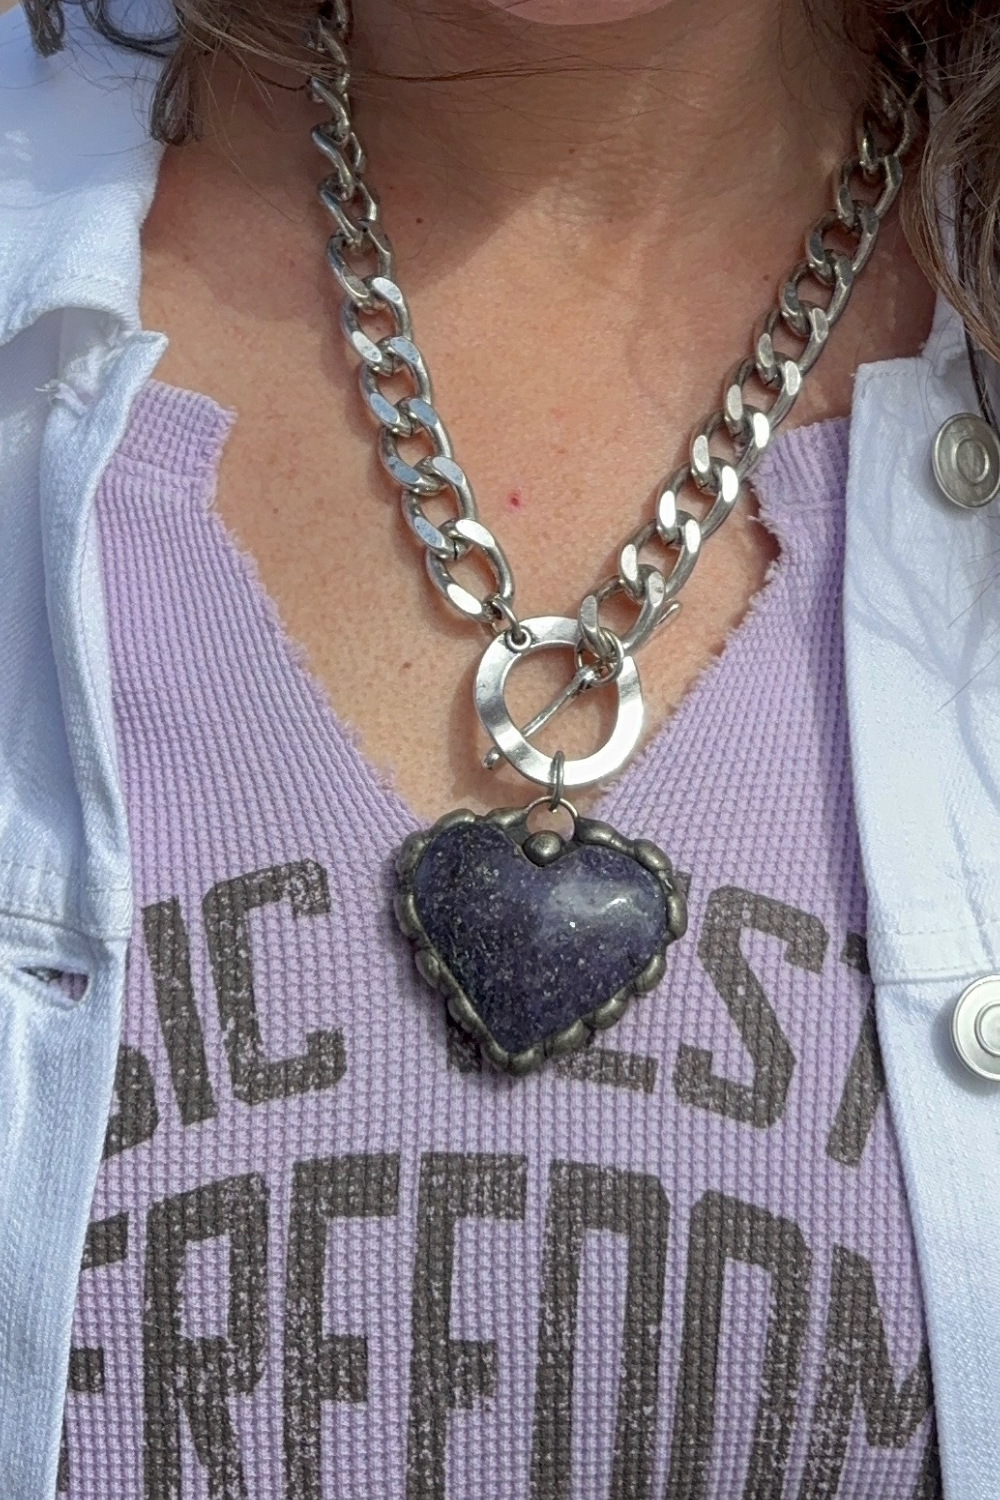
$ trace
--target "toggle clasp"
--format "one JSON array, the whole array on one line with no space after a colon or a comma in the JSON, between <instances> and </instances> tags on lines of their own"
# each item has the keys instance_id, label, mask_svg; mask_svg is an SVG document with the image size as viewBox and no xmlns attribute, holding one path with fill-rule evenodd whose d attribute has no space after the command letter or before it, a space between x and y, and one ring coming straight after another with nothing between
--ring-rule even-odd
<instances>
[{"instance_id":1,"label":"toggle clasp","mask_svg":"<svg viewBox=\"0 0 1000 1500\"><path fill-rule=\"evenodd\" d=\"M571 681L523 730L514 724L505 701L505 683L512 666L535 650L557 647L578 648L580 641L580 622L568 617L538 617L521 622L532 638L528 646L509 644L506 633L496 637L484 652L475 678L474 697L478 716L495 745L483 762L488 768L496 765L502 755L527 779L550 790L588 786L614 775L633 753L641 736L644 708L638 672L633 657L623 654L613 680L618 699L615 724L606 742L591 755L571 760L546 754L531 744L529 738L582 692L603 682L598 670L579 661Z\"/></svg>"}]
</instances>

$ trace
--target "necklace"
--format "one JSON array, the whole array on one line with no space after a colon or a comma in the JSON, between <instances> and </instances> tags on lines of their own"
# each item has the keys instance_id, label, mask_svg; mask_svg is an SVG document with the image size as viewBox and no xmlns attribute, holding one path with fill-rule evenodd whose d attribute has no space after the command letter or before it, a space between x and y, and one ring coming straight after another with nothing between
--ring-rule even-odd
<instances>
[{"instance_id":1,"label":"necklace","mask_svg":"<svg viewBox=\"0 0 1000 1500\"><path fill-rule=\"evenodd\" d=\"M344 336L359 359L361 396L378 424L381 462L401 490L402 514L422 549L429 581L457 615L490 631L473 686L477 716L493 742L486 766L505 760L543 792L525 807L498 809L481 816L460 808L408 837L398 855L395 912L422 976L444 995L450 1012L499 1069L521 1075L588 1042L596 1031L617 1023L633 998L652 989L664 975L667 950L687 929L686 902L668 857L653 844L576 813L565 792L604 781L622 768L636 749L643 725L643 702L635 652L680 609L677 596L697 563L702 545L727 519L775 429L786 418L874 249L879 230L902 185L902 161L917 132L915 97L903 104L886 97L880 119L867 111L858 119L856 149L834 173L833 208L808 228L804 257L787 276L748 356L726 378L721 406L692 435L689 462L663 479L655 495L653 516L620 545L617 573L584 596L574 617L516 615L513 570L499 542L479 516L473 491L435 406L428 369L412 337L411 318L352 119L348 46L351 20L347 0L331 0L316 21L313 44L323 63L310 83L313 98L331 113L311 134L329 169L318 192L335 225L326 247L327 261L344 295L340 319ZM581 759L547 754L532 744L532 736L580 693L608 689L617 695L615 724L601 748ZM574 672L563 690L523 728L514 723L504 697L511 668L533 651L555 647L574 651ZM454 565L470 556L486 566L492 586L479 596L453 576ZM532 812L541 805L569 813L572 835L528 826ZM616 631L601 616L612 597L635 612L629 627ZM413 392L393 402L379 383L404 374ZM432 520L423 503L432 495L454 507L448 519ZM669 559L667 568L647 559L657 544ZM400 441L425 449L421 456L403 456Z\"/></svg>"}]
</instances>

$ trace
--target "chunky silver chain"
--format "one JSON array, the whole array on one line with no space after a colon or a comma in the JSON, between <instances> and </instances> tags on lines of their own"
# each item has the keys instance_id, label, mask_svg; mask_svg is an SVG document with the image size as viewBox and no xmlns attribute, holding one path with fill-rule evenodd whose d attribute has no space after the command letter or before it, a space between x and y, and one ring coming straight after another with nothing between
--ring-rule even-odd
<instances>
[{"instance_id":1,"label":"chunky silver chain","mask_svg":"<svg viewBox=\"0 0 1000 1500\"><path fill-rule=\"evenodd\" d=\"M570 691L617 680L623 664L679 606L677 597L695 567L703 543L730 515L773 433L788 416L874 249L880 226L902 186L902 162L917 132L916 102L898 106L886 98L882 119L865 112L856 126L856 149L834 173L832 208L811 225L805 237L805 255L790 271L752 346L724 381L721 405L693 433L688 462L665 477L656 491L652 516L620 545L617 572L586 595L578 608L577 673ZM341 320L344 336L359 358L361 395L379 426L381 463L401 488L402 514L424 550L429 580L457 613L504 636L512 651L531 645L531 634L514 611L515 577L505 552L478 512L471 482L455 456L447 429L434 403L430 374L412 336L411 312L396 277L393 249L381 222L379 200L365 178L367 158L352 124L349 57L350 15L346 0L335 0L315 27L314 44L323 61L310 85L314 99L330 111L330 118L311 133L329 168L318 194L335 225L326 248L328 264L343 292ZM479 596L453 576L453 566L476 553L492 575L491 586ZM630 605L635 614L627 628L616 632L602 617L602 609L614 596ZM454 505L455 515L432 521L423 506L430 495ZM402 376L410 382L411 392L392 401L381 383Z\"/></svg>"}]
</instances>

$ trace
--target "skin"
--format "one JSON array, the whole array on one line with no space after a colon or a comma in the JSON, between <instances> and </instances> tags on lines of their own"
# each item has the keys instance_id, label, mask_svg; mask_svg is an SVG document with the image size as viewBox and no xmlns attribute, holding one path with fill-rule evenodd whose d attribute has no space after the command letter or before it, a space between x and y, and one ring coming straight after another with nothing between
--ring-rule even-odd
<instances>
[{"instance_id":1,"label":"skin","mask_svg":"<svg viewBox=\"0 0 1000 1500\"><path fill-rule=\"evenodd\" d=\"M748 349L753 328L801 250L802 229L829 204L829 173L848 148L859 82L855 60L812 33L792 0L500 0L356 0L356 119L440 409L483 516L515 566L519 615L572 613L589 588L614 571L617 544L649 515L656 482L683 458L693 425L718 404L722 377ZM339 293L323 262L327 219L314 200L321 163L307 132L323 115L288 78L266 88L227 63L212 68L203 140L168 152L145 234L144 323L171 336L158 377L206 393L240 413L223 459L216 508L238 545L251 551L289 634L302 644L335 712L357 731L362 751L424 819L460 804L479 808L527 801L535 791L506 767L488 774L478 764L488 744L472 711L471 684L485 636L438 601L375 453L375 428L359 402L355 365L338 332ZM639 653L649 738L664 724L763 586L780 544L758 521L751 495L710 543L684 592L682 613ZM860 362L916 354L929 331L934 299L893 220L787 426L849 414L853 375ZM586 753L608 729L611 693L591 693L537 741L551 752ZM508 703L523 723L567 677L564 653L542 653L511 674Z\"/></svg>"}]
</instances>

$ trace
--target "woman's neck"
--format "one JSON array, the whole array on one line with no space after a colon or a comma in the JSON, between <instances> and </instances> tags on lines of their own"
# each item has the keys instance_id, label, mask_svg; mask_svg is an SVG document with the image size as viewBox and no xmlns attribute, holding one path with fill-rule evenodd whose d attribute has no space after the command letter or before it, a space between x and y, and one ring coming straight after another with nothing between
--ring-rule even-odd
<instances>
[{"instance_id":1,"label":"woman's neck","mask_svg":"<svg viewBox=\"0 0 1000 1500\"><path fill-rule=\"evenodd\" d=\"M424 223L461 246L525 234L560 248L565 271L592 280L655 246L667 269L676 245L690 278L693 246L702 234L717 241L707 258L719 268L719 232L729 232L739 250L721 259L761 259L761 274L772 276L772 224L798 227L822 208L829 171L847 147L859 83L846 46L812 29L800 0L670 0L658 9L605 24L549 25L521 18L517 5L639 6L644 0L508 0L509 10L483 0L357 0L352 55L356 124L369 156L371 183L386 202L388 224ZM225 64L210 77L207 146L239 163L239 171L263 196L291 212L304 187L300 163L314 179L321 164L309 151L306 126L320 117L297 88L266 88ZM422 234L403 250L418 256Z\"/></svg>"},{"instance_id":2,"label":"woman's neck","mask_svg":"<svg viewBox=\"0 0 1000 1500\"><path fill-rule=\"evenodd\" d=\"M373 152L390 167L392 179L434 176L452 192L459 185L468 212L496 216L527 203L574 225L586 241L590 229L603 237L612 222L625 232L649 213L675 222L698 216L698 201L712 199L712 217L737 226L802 188L812 194L846 144L858 88L845 47L813 29L799 0L670 0L659 8L605 24L549 25L523 19L522 11L608 12L641 6L644 0L502 0L504 8L487 0L358 0L353 45L359 117Z\"/></svg>"}]
</instances>

